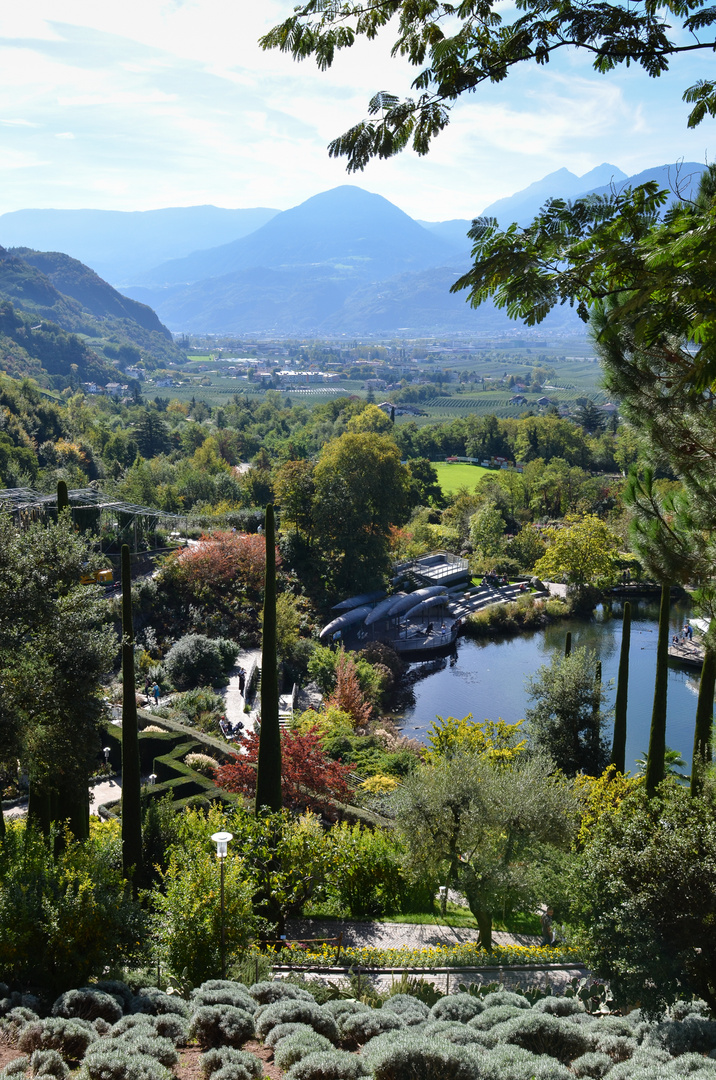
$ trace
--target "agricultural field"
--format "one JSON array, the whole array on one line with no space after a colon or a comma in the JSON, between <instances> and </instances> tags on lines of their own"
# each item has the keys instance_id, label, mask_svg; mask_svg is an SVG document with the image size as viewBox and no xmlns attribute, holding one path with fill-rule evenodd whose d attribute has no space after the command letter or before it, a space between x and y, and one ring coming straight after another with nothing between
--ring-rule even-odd
<instances>
[{"instance_id":1,"label":"agricultural field","mask_svg":"<svg viewBox=\"0 0 716 1080\"><path fill-rule=\"evenodd\" d=\"M461 463L433 462L433 466L438 474L438 482L444 495L452 494L462 487L472 490L484 474L493 471L489 469L467 463Z\"/></svg>"}]
</instances>

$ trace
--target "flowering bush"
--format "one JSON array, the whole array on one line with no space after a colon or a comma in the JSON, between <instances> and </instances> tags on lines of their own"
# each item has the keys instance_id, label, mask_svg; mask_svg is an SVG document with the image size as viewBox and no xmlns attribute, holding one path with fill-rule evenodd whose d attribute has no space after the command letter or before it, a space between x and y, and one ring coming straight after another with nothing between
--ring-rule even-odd
<instances>
[{"instance_id":1,"label":"flowering bush","mask_svg":"<svg viewBox=\"0 0 716 1080\"><path fill-rule=\"evenodd\" d=\"M495 946L489 953L474 942L448 946L438 945L416 949L405 946L397 948L360 947L345 947L341 952L341 960L344 966L386 968L423 968L432 970L436 968L487 967L532 964L543 967L547 964L579 963L581 958L576 949L566 945L557 945L550 948L515 945ZM299 950L289 945L281 953L281 962L330 967L335 964L335 949L328 946Z\"/></svg>"}]
</instances>

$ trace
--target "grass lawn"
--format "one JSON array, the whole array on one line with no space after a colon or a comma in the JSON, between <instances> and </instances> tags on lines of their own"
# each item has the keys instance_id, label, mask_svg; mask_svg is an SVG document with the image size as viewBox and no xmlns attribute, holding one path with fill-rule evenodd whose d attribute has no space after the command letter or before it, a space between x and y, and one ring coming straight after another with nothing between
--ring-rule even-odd
<instances>
[{"instance_id":1,"label":"grass lawn","mask_svg":"<svg viewBox=\"0 0 716 1080\"><path fill-rule=\"evenodd\" d=\"M433 462L433 466L438 474L438 482L444 494L448 495L452 494L462 487L466 487L472 491L483 475L495 471L466 463Z\"/></svg>"},{"instance_id":2,"label":"grass lawn","mask_svg":"<svg viewBox=\"0 0 716 1080\"><path fill-rule=\"evenodd\" d=\"M437 903L433 912L402 913L391 915L382 914L374 917L375 921L395 924L448 926L469 928L477 930L476 920L467 907L448 902L445 916L441 915ZM505 922L496 917L493 922L493 930L504 931L516 934L541 934L539 917L531 913L514 913L507 916ZM313 909L309 905L304 913L306 917L338 922L371 921L371 916L353 919L348 915L326 914L320 906Z\"/></svg>"}]
</instances>

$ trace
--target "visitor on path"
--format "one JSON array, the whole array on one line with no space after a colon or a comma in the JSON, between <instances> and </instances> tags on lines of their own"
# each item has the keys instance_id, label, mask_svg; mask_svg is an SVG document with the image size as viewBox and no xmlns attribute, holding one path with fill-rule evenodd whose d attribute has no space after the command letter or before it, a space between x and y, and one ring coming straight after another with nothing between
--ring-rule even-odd
<instances>
[{"instance_id":1,"label":"visitor on path","mask_svg":"<svg viewBox=\"0 0 716 1080\"><path fill-rule=\"evenodd\" d=\"M541 923L542 935L541 946L546 947L554 944L553 913L553 908L548 907L541 917Z\"/></svg>"},{"instance_id":2,"label":"visitor on path","mask_svg":"<svg viewBox=\"0 0 716 1080\"><path fill-rule=\"evenodd\" d=\"M160 689L156 681L151 688L151 693L154 699L155 706L158 706L160 699Z\"/></svg>"},{"instance_id":3,"label":"visitor on path","mask_svg":"<svg viewBox=\"0 0 716 1080\"><path fill-rule=\"evenodd\" d=\"M239 668L239 672L238 676L239 682L239 688L242 698L244 695L246 679L246 673L243 668Z\"/></svg>"}]
</instances>

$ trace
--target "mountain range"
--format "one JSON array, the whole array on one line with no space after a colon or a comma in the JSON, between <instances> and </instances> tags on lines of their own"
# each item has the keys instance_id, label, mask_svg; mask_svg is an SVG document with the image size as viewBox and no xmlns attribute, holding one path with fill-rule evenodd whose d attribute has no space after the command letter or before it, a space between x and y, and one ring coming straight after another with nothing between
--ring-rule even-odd
<instances>
[{"instance_id":1,"label":"mountain range","mask_svg":"<svg viewBox=\"0 0 716 1080\"><path fill-rule=\"evenodd\" d=\"M94 248L109 277L126 297L152 308L174 332L294 334L462 331L506 329L514 324L488 304L474 311L461 295L450 295L448 286L470 266L469 220L416 221L386 199L348 184L317 195L285 212L263 209L230 211L211 207L194 207L126 214L97 211L20 211L0 216L0 243L24 230L45 248L49 238L64 236L71 255ZM694 163L658 166L630 178L614 165L605 163L579 177L563 168L522 190L485 208L481 216L496 217L502 225L528 222L549 197L574 198L594 192L603 194L654 179L664 188L677 187L683 198L693 196L705 166ZM568 307L551 314L548 326L580 326ZM57 264L52 273L63 275L64 288L72 275ZM119 218L127 223L122 236Z\"/></svg>"},{"instance_id":2,"label":"mountain range","mask_svg":"<svg viewBox=\"0 0 716 1080\"><path fill-rule=\"evenodd\" d=\"M2 313L0 332L0 365L10 373L31 374L36 377L62 380L69 375L71 364L76 364L80 379L105 382L117 378L118 372L112 361L117 360L122 368L143 358L151 367L184 357L170 333L151 308L119 293L87 266L65 254L20 248L10 250L0 247L0 306Z\"/></svg>"}]
</instances>

